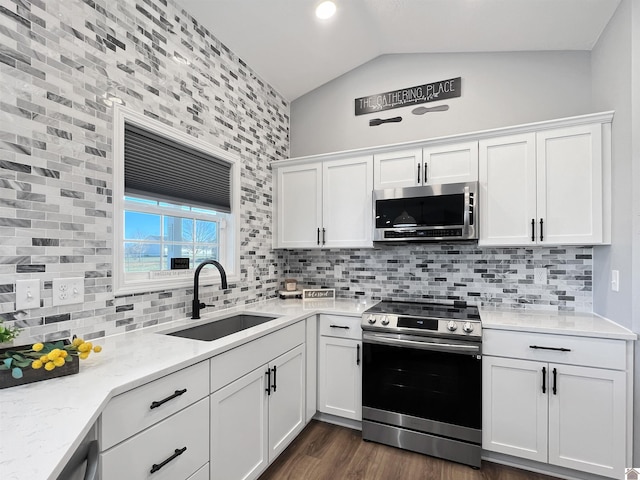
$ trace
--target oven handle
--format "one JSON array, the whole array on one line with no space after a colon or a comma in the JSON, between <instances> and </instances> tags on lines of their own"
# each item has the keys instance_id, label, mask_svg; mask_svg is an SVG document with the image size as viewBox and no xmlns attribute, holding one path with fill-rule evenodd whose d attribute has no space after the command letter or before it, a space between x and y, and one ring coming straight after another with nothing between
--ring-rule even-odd
<instances>
[{"instance_id":1,"label":"oven handle","mask_svg":"<svg viewBox=\"0 0 640 480\"><path fill-rule=\"evenodd\" d=\"M394 338L379 334L369 333L363 332L363 343L402 346L410 346L419 349L464 354L480 354L480 345L475 345L452 343L442 343L417 340L410 340Z\"/></svg>"}]
</instances>

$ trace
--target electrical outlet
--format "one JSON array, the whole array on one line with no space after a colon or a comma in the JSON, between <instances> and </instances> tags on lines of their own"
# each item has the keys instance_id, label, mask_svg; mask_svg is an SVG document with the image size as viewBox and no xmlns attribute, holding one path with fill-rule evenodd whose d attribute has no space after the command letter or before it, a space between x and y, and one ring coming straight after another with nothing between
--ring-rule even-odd
<instances>
[{"instance_id":1,"label":"electrical outlet","mask_svg":"<svg viewBox=\"0 0 640 480\"><path fill-rule=\"evenodd\" d=\"M54 279L52 282L52 292L53 306L57 306L64 305L82 303L84 302L84 278L79 277L77 278L64 278Z\"/></svg>"},{"instance_id":2,"label":"electrical outlet","mask_svg":"<svg viewBox=\"0 0 640 480\"><path fill-rule=\"evenodd\" d=\"M546 285L547 283L547 268L535 268L534 271L534 283L537 284L542 285Z\"/></svg>"},{"instance_id":3,"label":"electrical outlet","mask_svg":"<svg viewBox=\"0 0 640 480\"><path fill-rule=\"evenodd\" d=\"M619 271L617 270L612 270L611 275L611 287L612 291L617 292L619 291Z\"/></svg>"},{"instance_id":4,"label":"electrical outlet","mask_svg":"<svg viewBox=\"0 0 640 480\"><path fill-rule=\"evenodd\" d=\"M16 310L22 310L36 308L40 308L40 280L36 279L32 280L16 280Z\"/></svg>"}]
</instances>

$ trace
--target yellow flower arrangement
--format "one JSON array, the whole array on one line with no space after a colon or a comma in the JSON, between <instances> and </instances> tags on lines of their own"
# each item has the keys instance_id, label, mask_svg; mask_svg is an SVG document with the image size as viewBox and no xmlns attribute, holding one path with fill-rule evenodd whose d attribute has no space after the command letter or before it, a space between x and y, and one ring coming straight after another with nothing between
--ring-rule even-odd
<instances>
[{"instance_id":1,"label":"yellow flower arrangement","mask_svg":"<svg viewBox=\"0 0 640 480\"><path fill-rule=\"evenodd\" d=\"M0 371L5 370L11 371L12 378L19 379L23 377L23 368L30 367L37 370L43 368L47 371L51 371L57 368L62 367L67 363L72 361L72 356L76 356L82 359L87 359L91 352L99 353L102 349L99 345L93 346L92 342L86 342L82 339L75 336L70 344L63 341L54 342L36 343L29 348L25 348L9 349L0 354Z\"/></svg>"}]
</instances>

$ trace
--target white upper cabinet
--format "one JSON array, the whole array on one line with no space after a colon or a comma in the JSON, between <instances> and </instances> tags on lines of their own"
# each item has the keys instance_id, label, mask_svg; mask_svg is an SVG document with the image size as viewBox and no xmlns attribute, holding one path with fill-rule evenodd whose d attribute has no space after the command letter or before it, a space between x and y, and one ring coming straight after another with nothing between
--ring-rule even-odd
<instances>
[{"instance_id":1,"label":"white upper cabinet","mask_svg":"<svg viewBox=\"0 0 640 480\"><path fill-rule=\"evenodd\" d=\"M478 142L464 142L466 143L440 145L374 154L374 189L380 189L465 182L478 180Z\"/></svg>"},{"instance_id":2,"label":"white upper cabinet","mask_svg":"<svg viewBox=\"0 0 640 480\"><path fill-rule=\"evenodd\" d=\"M537 218L536 207L536 176L535 133L529 133L480 141L479 151L479 183L480 245L523 245L535 243L534 229L530 221Z\"/></svg>"},{"instance_id":3,"label":"white upper cabinet","mask_svg":"<svg viewBox=\"0 0 640 480\"><path fill-rule=\"evenodd\" d=\"M422 175L422 148L412 149L374 154L374 189L381 189L400 188L421 185Z\"/></svg>"},{"instance_id":4,"label":"white upper cabinet","mask_svg":"<svg viewBox=\"0 0 640 480\"><path fill-rule=\"evenodd\" d=\"M371 155L334 160L329 160L300 165L282 166L277 169L277 230L274 244L276 248L309 248L372 247L372 221L373 159Z\"/></svg>"},{"instance_id":5,"label":"white upper cabinet","mask_svg":"<svg viewBox=\"0 0 640 480\"><path fill-rule=\"evenodd\" d=\"M327 161L323 163L323 207L321 241L323 247L363 247L372 246L372 224L373 220L372 203L373 167L371 155L344 160Z\"/></svg>"},{"instance_id":6,"label":"white upper cabinet","mask_svg":"<svg viewBox=\"0 0 640 480\"><path fill-rule=\"evenodd\" d=\"M480 141L479 155L480 207L480 245L584 245L606 243L603 210L603 165L602 126L598 123L561 128L484 140Z\"/></svg>"},{"instance_id":7,"label":"white upper cabinet","mask_svg":"<svg viewBox=\"0 0 640 480\"><path fill-rule=\"evenodd\" d=\"M476 181L478 180L478 142L466 142L466 143L443 145L427 147L423 148L423 161L422 184L427 185L445 184Z\"/></svg>"},{"instance_id":8,"label":"white upper cabinet","mask_svg":"<svg viewBox=\"0 0 640 480\"><path fill-rule=\"evenodd\" d=\"M277 220L278 224L277 233L277 247L284 248L310 248L318 246L319 235L322 218L322 163L317 163L278 168L277 173Z\"/></svg>"},{"instance_id":9,"label":"white upper cabinet","mask_svg":"<svg viewBox=\"0 0 640 480\"><path fill-rule=\"evenodd\" d=\"M601 124L556 129L537 133L537 200L538 242L544 244L597 244L603 241L602 147Z\"/></svg>"}]
</instances>

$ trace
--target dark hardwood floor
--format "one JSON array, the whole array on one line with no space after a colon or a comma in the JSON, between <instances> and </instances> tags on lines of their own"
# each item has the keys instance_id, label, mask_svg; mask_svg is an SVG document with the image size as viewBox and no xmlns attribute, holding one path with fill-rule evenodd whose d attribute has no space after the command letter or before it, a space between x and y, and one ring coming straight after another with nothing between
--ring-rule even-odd
<instances>
[{"instance_id":1,"label":"dark hardwood floor","mask_svg":"<svg viewBox=\"0 0 640 480\"><path fill-rule=\"evenodd\" d=\"M553 477L529 472L484 461L479 471L466 466L370 442L362 441L360 432L350 429L316 421L312 421L279 458L264 473L259 480L558 480Z\"/></svg>"}]
</instances>

